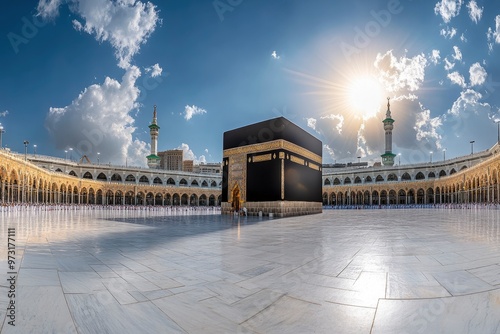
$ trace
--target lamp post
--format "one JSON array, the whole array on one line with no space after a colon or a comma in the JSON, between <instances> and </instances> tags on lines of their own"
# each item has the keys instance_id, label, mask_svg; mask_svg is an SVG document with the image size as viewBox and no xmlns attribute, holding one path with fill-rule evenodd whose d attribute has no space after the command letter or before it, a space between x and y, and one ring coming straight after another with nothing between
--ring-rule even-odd
<instances>
[{"instance_id":1,"label":"lamp post","mask_svg":"<svg viewBox=\"0 0 500 334\"><path fill-rule=\"evenodd\" d=\"M400 167L401 164L401 153L398 153L398 163Z\"/></svg>"},{"instance_id":2,"label":"lamp post","mask_svg":"<svg viewBox=\"0 0 500 334\"><path fill-rule=\"evenodd\" d=\"M443 163L446 159L445 158L446 148L444 148L443 151Z\"/></svg>"},{"instance_id":3,"label":"lamp post","mask_svg":"<svg viewBox=\"0 0 500 334\"><path fill-rule=\"evenodd\" d=\"M3 126L0 122L0 150L3 146L2 145L2 135L5 131Z\"/></svg>"},{"instance_id":4,"label":"lamp post","mask_svg":"<svg viewBox=\"0 0 500 334\"><path fill-rule=\"evenodd\" d=\"M35 143L33 146L34 154L35 158L36 156L36 152L37 146Z\"/></svg>"},{"instance_id":5,"label":"lamp post","mask_svg":"<svg viewBox=\"0 0 500 334\"><path fill-rule=\"evenodd\" d=\"M473 141L470 141L471 147L471 156L473 153L473 144L475 143L474 139Z\"/></svg>"},{"instance_id":6,"label":"lamp post","mask_svg":"<svg viewBox=\"0 0 500 334\"><path fill-rule=\"evenodd\" d=\"M65 158L67 161L68 157L68 151L66 150L64 150L65 154Z\"/></svg>"},{"instance_id":7,"label":"lamp post","mask_svg":"<svg viewBox=\"0 0 500 334\"><path fill-rule=\"evenodd\" d=\"M99 166L99 160L100 152L97 152L97 160Z\"/></svg>"},{"instance_id":8,"label":"lamp post","mask_svg":"<svg viewBox=\"0 0 500 334\"><path fill-rule=\"evenodd\" d=\"M360 162L360 160L361 156L359 156L357 157L358 161L358 165Z\"/></svg>"},{"instance_id":9,"label":"lamp post","mask_svg":"<svg viewBox=\"0 0 500 334\"><path fill-rule=\"evenodd\" d=\"M27 148L29 144L29 141L25 140L24 139L24 143L23 141L25 148L25 162L27 159Z\"/></svg>"},{"instance_id":10,"label":"lamp post","mask_svg":"<svg viewBox=\"0 0 500 334\"><path fill-rule=\"evenodd\" d=\"M430 163L432 163L432 159L433 151L430 151Z\"/></svg>"},{"instance_id":11,"label":"lamp post","mask_svg":"<svg viewBox=\"0 0 500 334\"><path fill-rule=\"evenodd\" d=\"M69 148L70 154L70 160L72 160L72 154L73 148Z\"/></svg>"}]
</instances>

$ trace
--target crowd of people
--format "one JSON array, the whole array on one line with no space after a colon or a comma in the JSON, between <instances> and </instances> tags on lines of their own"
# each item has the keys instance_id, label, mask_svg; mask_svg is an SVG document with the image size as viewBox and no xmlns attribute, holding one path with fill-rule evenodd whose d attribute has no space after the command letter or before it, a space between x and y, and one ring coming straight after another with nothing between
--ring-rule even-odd
<instances>
[{"instance_id":1,"label":"crowd of people","mask_svg":"<svg viewBox=\"0 0 500 334\"><path fill-rule=\"evenodd\" d=\"M106 211L117 211L152 212L170 214L195 214L220 213L221 208L217 206L161 206L139 205L107 205L85 204L50 204L38 203L34 204L22 203L3 203L0 207L0 212L36 212L63 211L87 211L91 212Z\"/></svg>"},{"instance_id":2,"label":"crowd of people","mask_svg":"<svg viewBox=\"0 0 500 334\"><path fill-rule=\"evenodd\" d=\"M379 205L329 205L323 206L323 209L342 210L359 210L366 209L370 210L375 209L442 209L485 209L496 210L500 209L500 203L443 203L441 204L401 204Z\"/></svg>"}]
</instances>

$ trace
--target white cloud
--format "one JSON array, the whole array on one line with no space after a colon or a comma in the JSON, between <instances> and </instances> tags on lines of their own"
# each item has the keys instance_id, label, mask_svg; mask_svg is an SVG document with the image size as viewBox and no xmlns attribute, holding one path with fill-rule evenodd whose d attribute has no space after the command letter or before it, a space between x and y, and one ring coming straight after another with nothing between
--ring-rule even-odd
<instances>
[{"instance_id":1,"label":"white cloud","mask_svg":"<svg viewBox=\"0 0 500 334\"><path fill-rule=\"evenodd\" d=\"M471 86L474 86L481 85L485 82L487 77L487 73L485 69L477 62L471 66L469 70L470 78L470 82Z\"/></svg>"},{"instance_id":2,"label":"white cloud","mask_svg":"<svg viewBox=\"0 0 500 334\"><path fill-rule=\"evenodd\" d=\"M440 52L441 51L433 49L431 54L430 57L431 62L434 64L438 64L441 57L440 56Z\"/></svg>"},{"instance_id":3,"label":"white cloud","mask_svg":"<svg viewBox=\"0 0 500 334\"><path fill-rule=\"evenodd\" d=\"M328 144L324 144L323 147L323 152L327 154L333 159L335 156L334 151ZM323 155L325 155L324 153Z\"/></svg>"},{"instance_id":4,"label":"white cloud","mask_svg":"<svg viewBox=\"0 0 500 334\"><path fill-rule=\"evenodd\" d=\"M458 60L456 61L461 61L462 59L462 54L460 50L457 46L453 46L454 54L453 56L452 54L453 59Z\"/></svg>"},{"instance_id":5,"label":"white cloud","mask_svg":"<svg viewBox=\"0 0 500 334\"><path fill-rule=\"evenodd\" d=\"M453 26L451 29L448 27L447 26L445 30L444 28L440 30L440 35L444 36L446 38L451 39L456 35L457 31Z\"/></svg>"},{"instance_id":6,"label":"white cloud","mask_svg":"<svg viewBox=\"0 0 500 334\"><path fill-rule=\"evenodd\" d=\"M120 82L107 76L102 84L94 84L84 89L70 105L60 108L51 107L45 121L45 125L48 130L58 149L63 150L71 146L80 155L85 155L96 158L97 151L101 153L101 163L125 164L126 158L129 165L145 165L145 157L149 152L146 143L132 138L135 130L133 117L129 114L138 107L137 99L139 95L139 90L135 85L137 79L140 75L140 70L132 65L123 76Z\"/></svg>"},{"instance_id":7,"label":"white cloud","mask_svg":"<svg viewBox=\"0 0 500 334\"><path fill-rule=\"evenodd\" d=\"M460 40L465 43L468 41L463 32L460 37Z\"/></svg>"},{"instance_id":8,"label":"white cloud","mask_svg":"<svg viewBox=\"0 0 500 334\"><path fill-rule=\"evenodd\" d=\"M379 78L388 91L398 91L404 89L411 91L415 91L418 90L423 82L425 75L425 68L427 64L427 60L424 54L420 54L411 58L407 58L406 55L398 59L393 54L391 49L383 55L378 53L374 65L379 72Z\"/></svg>"},{"instance_id":9,"label":"white cloud","mask_svg":"<svg viewBox=\"0 0 500 334\"><path fill-rule=\"evenodd\" d=\"M335 126L335 128L338 132L338 134L341 134L343 129L344 119L345 118L341 115L331 114L329 115L320 117L322 118L320 119L329 119L333 120L337 123Z\"/></svg>"},{"instance_id":10,"label":"white cloud","mask_svg":"<svg viewBox=\"0 0 500 334\"><path fill-rule=\"evenodd\" d=\"M445 23L448 23L454 17L458 16L460 11L463 0L442 0L436 4L434 10L436 15L440 15Z\"/></svg>"},{"instance_id":11,"label":"white cloud","mask_svg":"<svg viewBox=\"0 0 500 334\"><path fill-rule=\"evenodd\" d=\"M0 117L5 117L10 113L8 112L10 111L6 110L2 112L0 112Z\"/></svg>"},{"instance_id":12,"label":"white cloud","mask_svg":"<svg viewBox=\"0 0 500 334\"><path fill-rule=\"evenodd\" d=\"M194 153L190 148L188 144L184 143L183 143L176 149L183 150L183 156L184 160L193 160L195 165L196 164L206 164L206 157L203 155L197 157Z\"/></svg>"},{"instance_id":13,"label":"white cloud","mask_svg":"<svg viewBox=\"0 0 500 334\"><path fill-rule=\"evenodd\" d=\"M467 89L461 93L460 97L453 103L452 108L448 110L448 113L454 115L459 116L465 111L471 111L476 114L478 113L478 107L490 107L489 104L480 102L482 95L478 92L471 89Z\"/></svg>"},{"instance_id":14,"label":"white cloud","mask_svg":"<svg viewBox=\"0 0 500 334\"><path fill-rule=\"evenodd\" d=\"M307 126L313 129L314 130L316 130L316 126L317 120L314 118L306 118L307 122Z\"/></svg>"},{"instance_id":15,"label":"white cloud","mask_svg":"<svg viewBox=\"0 0 500 334\"><path fill-rule=\"evenodd\" d=\"M273 59L280 59L280 57L277 53L276 51L273 51L271 55Z\"/></svg>"},{"instance_id":16,"label":"white cloud","mask_svg":"<svg viewBox=\"0 0 500 334\"><path fill-rule=\"evenodd\" d=\"M455 63L450 62L446 57L445 60L445 64L444 66L445 70L449 71L450 70L454 68L455 64Z\"/></svg>"},{"instance_id":17,"label":"white cloud","mask_svg":"<svg viewBox=\"0 0 500 334\"><path fill-rule=\"evenodd\" d=\"M145 43L151 34L155 29L157 24L161 23L155 6L150 2L145 3L135 0L123 0L119 1L105 0L83 1L85 0L68 0L70 10L79 15L84 23L73 19L73 25L76 30L83 31L94 36L97 41L102 42L106 41L110 43L115 50L115 55L118 60L118 66L125 69L129 67L133 56L139 51L141 44ZM61 1L54 0L50 1L44 0L40 0L38 7L38 14L44 17L55 17L58 12L58 8L61 4Z\"/></svg>"},{"instance_id":18,"label":"white cloud","mask_svg":"<svg viewBox=\"0 0 500 334\"><path fill-rule=\"evenodd\" d=\"M159 65L158 63L157 63L152 66L145 68L145 72L147 73L151 73L151 77L156 77L161 75L163 70Z\"/></svg>"},{"instance_id":19,"label":"white cloud","mask_svg":"<svg viewBox=\"0 0 500 334\"><path fill-rule=\"evenodd\" d=\"M207 113L207 111L194 105L191 106L187 105L185 107L185 112L184 117L186 120L190 120L194 115L199 115Z\"/></svg>"},{"instance_id":20,"label":"white cloud","mask_svg":"<svg viewBox=\"0 0 500 334\"><path fill-rule=\"evenodd\" d=\"M467 5L469 16L474 23L475 21L476 25L481 19L484 7L479 8L475 0L471 0Z\"/></svg>"},{"instance_id":21,"label":"white cloud","mask_svg":"<svg viewBox=\"0 0 500 334\"><path fill-rule=\"evenodd\" d=\"M438 117L431 118L429 109L424 109L424 107L419 103L422 111L416 114L416 120L414 128L416 131L416 139L419 141L426 140L424 141L434 142L437 148L441 148L441 141L442 137L438 132L442 124L442 118Z\"/></svg>"},{"instance_id":22,"label":"white cloud","mask_svg":"<svg viewBox=\"0 0 500 334\"><path fill-rule=\"evenodd\" d=\"M448 74L447 76L450 80L451 82L460 86L463 88L467 87L466 86L465 82L465 78L460 74L456 71L453 72Z\"/></svg>"},{"instance_id":23,"label":"white cloud","mask_svg":"<svg viewBox=\"0 0 500 334\"><path fill-rule=\"evenodd\" d=\"M493 43L500 44L500 15L495 16L495 30L494 30L490 27L487 32L487 38L490 43L488 45L491 52L493 45Z\"/></svg>"},{"instance_id":24,"label":"white cloud","mask_svg":"<svg viewBox=\"0 0 500 334\"><path fill-rule=\"evenodd\" d=\"M203 151L206 151L204 152L208 154L209 152L209 150L207 148Z\"/></svg>"},{"instance_id":25,"label":"white cloud","mask_svg":"<svg viewBox=\"0 0 500 334\"><path fill-rule=\"evenodd\" d=\"M58 15L59 11L59 7L61 4L62 0L40 0L37 6L37 9L38 15L46 19L52 19L56 17Z\"/></svg>"}]
</instances>

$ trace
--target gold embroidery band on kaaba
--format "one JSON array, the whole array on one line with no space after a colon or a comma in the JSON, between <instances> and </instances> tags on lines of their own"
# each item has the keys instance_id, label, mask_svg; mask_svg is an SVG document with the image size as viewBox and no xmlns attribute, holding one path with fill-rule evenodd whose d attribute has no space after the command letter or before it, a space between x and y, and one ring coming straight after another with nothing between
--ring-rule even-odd
<instances>
[{"instance_id":1,"label":"gold embroidery band on kaaba","mask_svg":"<svg viewBox=\"0 0 500 334\"><path fill-rule=\"evenodd\" d=\"M272 160L272 158L271 154L262 154L264 155L260 155L254 156L253 155L252 160L254 163L259 162L268 161Z\"/></svg>"},{"instance_id":2,"label":"gold embroidery band on kaaba","mask_svg":"<svg viewBox=\"0 0 500 334\"><path fill-rule=\"evenodd\" d=\"M239 154L248 154L261 152L274 150L283 149L301 156L314 162L320 165L322 164L322 158L318 155L307 150L302 147L282 139L272 141L263 143L255 144L248 145L224 150L224 158L234 155Z\"/></svg>"}]
</instances>

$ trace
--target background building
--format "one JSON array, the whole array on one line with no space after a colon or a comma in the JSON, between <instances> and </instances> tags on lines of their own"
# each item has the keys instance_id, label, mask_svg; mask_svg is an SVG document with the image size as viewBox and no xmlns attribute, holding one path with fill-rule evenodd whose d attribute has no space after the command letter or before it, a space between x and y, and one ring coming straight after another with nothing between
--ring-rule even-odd
<instances>
[{"instance_id":1,"label":"background building","mask_svg":"<svg viewBox=\"0 0 500 334\"><path fill-rule=\"evenodd\" d=\"M160 161L160 168L162 169L176 171L182 171L183 169L183 150L173 149L175 150L169 150L161 152L158 154L161 160Z\"/></svg>"},{"instance_id":2,"label":"background building","mask_svg":"<svg viewBox=\"0 0 500 334\"><path fill-rule=\"evenodd\" d=\"M193 172L194 162L193 160L183 160L183 166L182 170L186 172Z\"/></svg>"}]
</instances>

